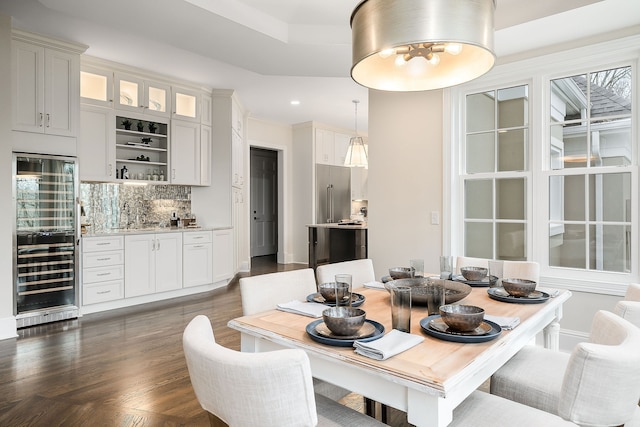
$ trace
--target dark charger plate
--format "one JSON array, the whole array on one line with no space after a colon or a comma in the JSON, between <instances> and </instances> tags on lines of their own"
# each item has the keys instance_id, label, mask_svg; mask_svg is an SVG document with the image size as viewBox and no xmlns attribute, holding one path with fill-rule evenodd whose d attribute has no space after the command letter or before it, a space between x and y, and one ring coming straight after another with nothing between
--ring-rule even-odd
<instances>
[{"instance_id":1,"label":"dark charger plate","mask_svg":"<svg viewBox=\"0 0 640 427\"><path fill-rule=\"evenodd\" d=\"M490 298L503 302L511 303L528 304L534 304L543 303L547 301L550 297L548 293L540 291L536 291L532 292L529 296L525 297L518 297L508 294L504 288L500 287L490 288L487 291Z\"/></svg>"},{"instance_id":2,"label":"dark charger plate","mask_svg":"<svg viewBox=\"0 0 640 427\"><path fill-rule=\"evenodd\" d=\"M314 302L324 304L328 306L334 307L336 305L335 301L329 301L325 300L323 296L318 292L310 294L306 298L308 302ZM358 307L364 303L365 299L364 295L353 292L352 295L352 307Z\"/></svg>"},{"instance_id":3,"label":"dark charger plate","mask_svg":"<svg viewBox=\"0 0 640 427\"><path fill-rule=\"evenodd\" d=\"M476 343L489 341L494 339L500 335L502 328L497 324L488 320L483 321L492 328L486 334L480 335L466 335L463 333L449 333L434 329L429 324L431 320L435 320L441 317L439 314L434 314L420 320L420 325L423 331L428 335L447 341L465 343Z\"/></svg>"},{"instance_id":4,"label":"dark charger plate","mask_svg":"<svg viewBox=\"0 0 640 427\"><path fill-rule=\"evenodd\" d=\"M313 321L306 326L306 331L312 340L324 344L341 347L352 347L355 339L337 339L326 337L318 333L315 326L325 322L321 319ZM384 336L385 329L383 325L373 320L366 319L365 322L372 324L375 328L375 332L370 336L366 338L358 339L358 341L365 342L373 341Z\"/></svg>"},{"instance_id":5,"label":"dark charger plate","mask_svg":"<svg viewBox=\"0 0 640 427\"><path fill-rule=\"evenodd\" d=\"M452 280L463 283L470 285L468 286L477 287L489 287L490 285L490 280L488 276L486 277L482 280L475 281L471 280L467 280L461 275L453 275ZM491 282L494 282L499 279L495 276L491 276Z\"/></svg>"}]
</instances>

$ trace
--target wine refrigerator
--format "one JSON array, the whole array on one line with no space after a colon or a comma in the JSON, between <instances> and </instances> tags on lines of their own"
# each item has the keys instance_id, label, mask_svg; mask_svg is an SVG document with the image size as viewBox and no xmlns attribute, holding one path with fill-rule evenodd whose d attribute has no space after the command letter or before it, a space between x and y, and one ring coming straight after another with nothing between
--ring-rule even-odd
<instances>
[{"instance_id":1,"label":"wine refrigerator","mask_svg":"<svg viewBox=\"0 0 640 427\"><path fill-rule=\"evenodd\" d=\"M13 197L16 216L14 238L14 265L15 309L17 327L20 328L78 317L78 301L77 261L78 235L77 231L78 189L76 158L55 156L14 153L13 164Z\"/></svg>"}]
</instances>

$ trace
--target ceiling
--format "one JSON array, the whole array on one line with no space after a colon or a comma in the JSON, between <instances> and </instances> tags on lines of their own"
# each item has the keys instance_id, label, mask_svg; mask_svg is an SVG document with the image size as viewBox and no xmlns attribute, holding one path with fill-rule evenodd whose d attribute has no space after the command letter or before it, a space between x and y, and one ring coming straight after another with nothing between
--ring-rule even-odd
<instances>
[{"instance_id":1,"label":"ceiling","mask_svg":"<svg viewBox=\"0 0 640 427\"><path fill-rule=\"evenodd\" d=\"M245 109L254 117L287 124L293 124L313 120L351 130L355 125L353 99L361 100L358 112L358 130L367 130L367 108L368 90L350 80L351 46L350 15L360 0L35 0L0 0L0 13L12 16L14 27L82 43L89 46L87 54L216 88L235 89ZM495 49L499 62L548 46L557 46L596 35L624 31L640 32L640 0L497 0ZM292 100L300 101L300 105L291 105Z\"/></svg>"}]
</instances>

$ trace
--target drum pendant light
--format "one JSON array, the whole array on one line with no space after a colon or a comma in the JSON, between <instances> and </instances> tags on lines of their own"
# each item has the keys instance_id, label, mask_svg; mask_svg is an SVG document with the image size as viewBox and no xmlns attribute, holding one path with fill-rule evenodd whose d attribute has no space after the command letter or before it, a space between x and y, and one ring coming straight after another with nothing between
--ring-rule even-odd
<instances>
[{"instance_id":1,"label":"drum pendant light","mask_svg":"<svg viewBox=\"0 0 640 427\"><path fill-rule=\"evenodd\" d=\"M351 16L352 40L352 62L351 75L354 81L368 88L389 91L422 91L454 86L474 79L486 73L493 67L495 60L493 49L495 0L364 0L356 7Z\"/></svg>"}]
</instances>

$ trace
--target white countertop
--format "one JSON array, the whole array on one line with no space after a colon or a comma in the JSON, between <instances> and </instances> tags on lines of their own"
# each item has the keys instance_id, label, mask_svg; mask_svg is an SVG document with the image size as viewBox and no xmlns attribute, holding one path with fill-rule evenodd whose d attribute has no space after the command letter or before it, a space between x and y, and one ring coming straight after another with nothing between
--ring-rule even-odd
<instances>
[{"instance_id":1,"label":"white countertop","mask_svg":"<svg viewBox=\"0 0 640 427\"><path fill-rule=\"evenodd\" d=\"M87 233L82 234L82 237L95 237L109 235L122 235L158 233L179 232L187 232L208 231L226 229L232 228L230 227L161 227L158 226L154 227L137 228L115 229L110 229Z\"/></svg>"}]
</instances>

